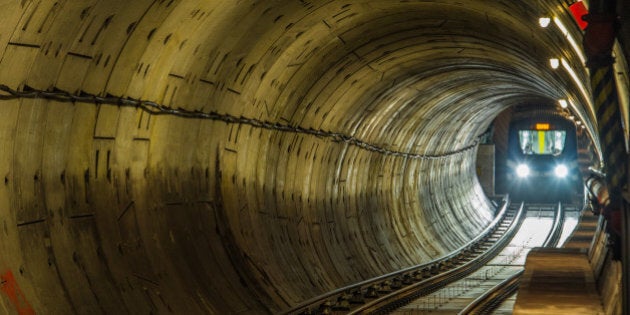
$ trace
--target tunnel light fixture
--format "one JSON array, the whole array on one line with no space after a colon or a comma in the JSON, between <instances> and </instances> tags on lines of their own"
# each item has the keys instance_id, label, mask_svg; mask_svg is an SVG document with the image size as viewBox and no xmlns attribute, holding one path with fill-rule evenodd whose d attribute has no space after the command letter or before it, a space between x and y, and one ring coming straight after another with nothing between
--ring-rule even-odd
<instances>
[{"instance_id":1,"label":"tunnel light fixture","mask_svg":"<svg viewBox=\"0 0 630 315\"><path fill-rule=\"evenodd\" d=\"M559 59L555 58L551 58L550 60L549 58L549 62L552 69L557 69L559 67L560 63Z\"/></svg>"},{"instance_id":2,"label":"tunnel light fixture","mask_svg":"<svg viewBox=\"0 0 630 315\"><path fill-rule=\"evenodd\" d=\"M544 28L548 27L551 21L552 20L548 17L540 17L538 23L539 21L539 25Z\"/></svg>"},{"instance_id":3,"label":"tunnel light fixture","mask_svg":"<svg viewBox=\"0 0 630 315\"><path fill-rule=\"evenodd\" d=\"M577 125L581 125L582 122L578 120L576 122Z\"/></svg>"},{"instance_id":4,"label":"tunnel light fixture","mask_svg":"<svg viewBox=\"0 0 630 315\"><path fill-rule=\"evenodd\" d=\"M559 99L558 102L560 106L560 107L564 109L568 107L568 104L566 100L564 99Z\"/></svg>"},{"instance_id":5,"label":"tunnel light fixture","mask_svg":"<svg viewBox=\"0 0 630 315\"><path fill-rule=\"evenodd\" d=\"M569 117L570 120L574 121L575 120L575 116L571 115Z\"/></svg>"}]
</instances>

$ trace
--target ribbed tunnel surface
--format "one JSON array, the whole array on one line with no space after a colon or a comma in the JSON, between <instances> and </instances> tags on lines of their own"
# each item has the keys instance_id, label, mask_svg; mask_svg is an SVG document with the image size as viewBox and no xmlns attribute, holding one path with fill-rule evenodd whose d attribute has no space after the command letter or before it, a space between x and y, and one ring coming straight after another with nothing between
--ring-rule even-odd
<instances>
[{"instance_id":1,"label":"ribbed tunnel surface","mask_svg":"<svg viewBox=\"0 0 630 315\"><path fill-rule=\"evenodd\" d=\"M0 84L4 85L0 105L0 174L5 177L0 189L0 272L2 276L1 312L22 314L153 313L275 313L331 290L445 255L474 237L492 218L494 210L474 174L478 140L501 111L515 104L552 104L559 98L569 98L579 107L585 101L568 74L547 68L548 57L563 56L585 78L583 67L559 30L538 28L538 17L557 15L573 33L578 31L559 1L326 1L239 1L113 0L47 1L23 0L0 3Z\"/></svg>"}]
</instances>

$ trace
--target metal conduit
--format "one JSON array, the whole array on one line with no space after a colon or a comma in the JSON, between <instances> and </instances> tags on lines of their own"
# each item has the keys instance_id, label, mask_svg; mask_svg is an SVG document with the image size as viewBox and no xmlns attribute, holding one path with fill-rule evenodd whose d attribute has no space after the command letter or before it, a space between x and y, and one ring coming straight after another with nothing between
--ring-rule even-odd
<instances>
[{"instance_id":1,"label":"metal conduit","mask_svg":"<svg viewBox=\"0 0 630 315\"><path fill-rule=\"evenodd\" d=\"M126 97L109 95L103 97L81 91L78 95L55 88L50 91L36 89L26 86L21 92L0 83L0 90L8 94L0 95L0 100L4 100L25 98L46 99L64 102L98 104L138 108L152 115L168 115L192 119L204 119L224 122L230 124L245 124L253 127L284 132L290 132L328 138L335 142L342 142L370 151L385 155L402 157L414 159L427 160L439 159L467 152L475 148L483 134L476 137L474 141L468 145L452 151L440 154L422 154L393 150L363 141L353 136L319 129L306 128L241 116L239 117L225 113L192 111L179 108L175 109L156 102Z\"/></svg>"}]
</instances>

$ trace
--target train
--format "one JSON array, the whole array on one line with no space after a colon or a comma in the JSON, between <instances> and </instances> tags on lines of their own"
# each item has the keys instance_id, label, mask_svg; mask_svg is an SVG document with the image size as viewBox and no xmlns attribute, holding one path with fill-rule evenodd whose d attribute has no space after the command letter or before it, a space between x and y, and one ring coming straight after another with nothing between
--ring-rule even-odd
<instances>
[{"instance_id":1,"label":"train","mask_svg":"<svg viewBox=\"0 0 630 315\"><path fill-rule=\"evenodd\" d=\"M574 121L565 117L561 113L549 112L534 112L527 115L513 116L510 122L508 130L506 183L508 192L513 200L520 200L528 202L555 202L576 203L580 201L580 195L583 191L583 184L578 163L577 136L577 130Z\"/></svg>"}]
</instances>

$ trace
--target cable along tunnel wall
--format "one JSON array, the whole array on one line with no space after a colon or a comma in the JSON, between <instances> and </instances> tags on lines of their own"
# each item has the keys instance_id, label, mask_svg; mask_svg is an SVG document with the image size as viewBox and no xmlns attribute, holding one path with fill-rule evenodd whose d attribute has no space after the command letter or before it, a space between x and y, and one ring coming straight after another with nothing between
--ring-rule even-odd
<instances>
[{"instance_id":1,"label":"cable along tunnel wall","mask_svg":"<svg viewBox=\"0 0 630 315\"><path fill-rule=\"evenodd\" d=\"M444 255L474 237L492 218L492 208L478 184L474 171L477 138L501 109L526 100L549 99L564 88L558 78L522 56L545 48L544 38L513 39L513 34L531 34L533 26L506 24L507 29L478 32L477 25L512 21L504 12L518 12L510 4L408 3L386 1L312 2L148 1L21 2L2 5L0 84L15 92L41 91L38 97L21 96L0 100L0 174L5 177L0 189L0 274L2 278L0 307L8 312L70 313L229 313L276 312L327 291ZM96 97L150 101L168 114L155 116L139 107L115 106ZM317 133L287 131L282 128L321 131L407 155L385 154ZM94 96L94 100L58 100L40 94L60 92L70 95ZM178 117L173 111L234 117L226 120ZM247 124L239 119L251 119L262 124ZM262 121L281 128L265 128Z\"/></svg>"}]
</instances>

